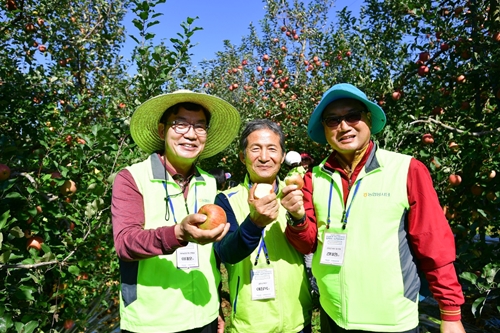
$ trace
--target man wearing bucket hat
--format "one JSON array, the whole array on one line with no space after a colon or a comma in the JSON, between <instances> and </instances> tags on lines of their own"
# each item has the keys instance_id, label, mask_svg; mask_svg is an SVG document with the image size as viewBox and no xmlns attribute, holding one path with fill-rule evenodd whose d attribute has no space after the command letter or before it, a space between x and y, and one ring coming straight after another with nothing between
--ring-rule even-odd
<instances>
[{"instance_id":1,"label":"man wearing bucket hat","mask_svg":"<svg viewBox=\"0 0 500 333\"><path fill-rule=\"evenodd\" d=\"M460 308L464 301L463 294L454 269L455 251L454 237L442 211L427 168L420 162L408 156L380 149L369 137L381 131L386 123L385 113L378 105L368 100L364 93L351 84L336 84L325 93L309 119L308 134L314 142L331 145L333 152L310 172L306 173L303 200L291 214L293 218L285 231L289 241L302 253L314 252L312 268L318 284L320 296L322 333L333 332L418 332L419 270L424 271L434 297L438 301L441 314L441 333L463 333Z\"/></svg>"},{"instance_id":2,"label":"man wearing bucket hat","mask_svg":"<svg viewBox=\"0 0 500 333\"><path fill-rule=\"evenodd\" d=\"M115 247L120 261L121 282L120 303L120 325L122 332L176 332L223 333L224 323L219 313L218 287L220 282L220 276L211 242L222 240L229 228L229 224L219 226L212 230L203 230L197 227L206 220L206 216L196 212L202 205L213 202L217 192L216 181L212 176L195 165L197 161L217 154L229 145L239 130L240 118L236 109L224 100L210 95L188 91L177 91L173 93L157 96L140 105L132 116L130 127L132 137L139 147L150 155L146 160L129 166L118 173L113 184L112 205L112 218Z\"/></svg>"}]
</instances>

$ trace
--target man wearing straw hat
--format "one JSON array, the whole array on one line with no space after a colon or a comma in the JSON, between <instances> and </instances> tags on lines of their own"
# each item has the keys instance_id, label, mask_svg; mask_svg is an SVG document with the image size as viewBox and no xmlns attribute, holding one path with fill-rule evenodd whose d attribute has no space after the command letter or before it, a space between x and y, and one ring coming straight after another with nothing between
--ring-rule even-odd
<instances>
[{"instance_id":1,"label":"man wearing straw hat","mask_svg":"<svg viewBox=\"0 0 500 333\"><path fill-rule=\"evenodd\" d=\"M236 109L224 100L210 95L188 91L177 91L172 93L157 96L140 105L132 116L130 127L132 137L139 147L150 155L146 160L128 167L118 173L114 181L112 199L112 218L115 247L120 261L121 282L120 305L120 325L122 332L186 332L201 333L224 332L224 323L219 313L218 287L220 282L220 276L212 247L212 242L221 240L228 231L229 224L219 226L212 230L202 230L197 226L205 221L206 216L196 212L202 205L213 202L217 192L216 181L212 176L195 165L197 161L217 154L229 145L239 130L240 118Z\"/></svg>"},{"instance_id":2,"label":"man wearing straw hat","mask_svg":"<svg viewBox=\"0 0 500 333\"><path fill-rule=\"evenodd\" d=\"M331 145L332 153L305 175L305 185L303 189L303 202L298 202L295 210L290 212L294 218L285 232L289 240L301 253L314 252L312 270L319 288L321 310L321 332L384 332L417 333L419 321L418 308L420 281L418 271L424 271L434 297L439 303L442 333L465 333L461 320L460 306L465 302L453 263L456 257L454 237L442 211L428 171L424 164L409 156L382 150L369 137L381 131L386 123L385 113L378 105L370 101L362 91L349 84L336 84L327 91L309 119L308 134L317 143Z\"/></svg>"}]
</instances>

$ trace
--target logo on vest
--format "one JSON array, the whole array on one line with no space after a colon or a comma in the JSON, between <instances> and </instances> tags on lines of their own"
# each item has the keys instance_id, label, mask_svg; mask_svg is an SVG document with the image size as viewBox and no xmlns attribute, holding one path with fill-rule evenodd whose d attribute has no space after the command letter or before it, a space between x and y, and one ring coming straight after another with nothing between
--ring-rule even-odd
<instances>
[{"instance_id":1,"label":"logo on vest","mask_svg":"<svg viewBox=\"0 0 500 333\"><path fill-rule=\"evenodd\" d=\"M392 195L388 192L366 192L362 195L365 197L389 197Z\"/></svg>"}]
</instances>

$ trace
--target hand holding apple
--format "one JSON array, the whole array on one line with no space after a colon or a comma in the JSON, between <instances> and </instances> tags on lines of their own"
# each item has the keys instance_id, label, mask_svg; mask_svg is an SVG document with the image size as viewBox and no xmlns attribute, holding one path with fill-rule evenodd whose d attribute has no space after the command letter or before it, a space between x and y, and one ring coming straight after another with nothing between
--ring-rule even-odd
<instances>
[{"instance_id":1,"label":"hand holding apple","mask_svg":"<svg viewBox=\"0 0 500 333\"><path fill-rule=\"evenodd\" d=\"M303 193L301 189L304 183L302 177L299 178L302 182L300 188L297 184L292 184L288 185L282 189L281 205L296 219L298 220L305 215L305 210L303 200Z\"/></svg>"},{"instance_id":2,"label":"hand holding apple","mask_svg":"<svg viewBox=\"0 0 500 333\"><path fill-rule=\"evenodd\" d=\"M278 216L279 206L277 197L273 190L274 188L272 184L254 183L249 192L248 204L250 208L250 212L249 216L251 221L256 225L262 228L276 220Z\"/></svg>"},{"instance_id":3,"label":"hand holding apple","mask_svg":"<svg viewBox=\"0 0 500 333\"><path fill-rule=\"evenodd\" d=\"M174 229L176 238L181 242L194 242L202 245L219 241L226 235L229 229L230 225L229 223L223 223L210 230L205 230L200 228L199 225L205 223L208 217L206 214L191 214L185 217L180 223L176 224Z\"/></svg>"}]
</instances>

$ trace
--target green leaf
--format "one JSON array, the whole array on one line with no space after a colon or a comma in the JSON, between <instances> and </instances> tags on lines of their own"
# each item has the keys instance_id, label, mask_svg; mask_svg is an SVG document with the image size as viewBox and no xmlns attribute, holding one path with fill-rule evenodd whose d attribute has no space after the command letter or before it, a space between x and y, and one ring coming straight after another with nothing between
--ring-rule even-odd
<instances>
[{"instance_id":1,"label":"green leaf","mask_svg":"<svg viewBox=\"0 0 500 333\"><path fill-rule=\"evenodd\" d=\"M471 310L474 315L476 318L480 316L482 309L483 308L482 303L484 303L486 299L485 297L480 297L473 302Z\"/></svg>"},{"instance_id":2,"label":"green leaf","mask_svg":"<svg viewBox=\"0 0 500 333\"><path fill-rule=\"evenodd\" d=\"M22 195L20 193L16 192L12 192L8 193L5 197L7 199L21 199L22 197Z\"/></svg>"},{"instance_id":3,"label":"green leaf","mask_svg":"<svg viewBox=\"0 0 500 333\"><path fill-rule=\"evenodd\" d=\"M22 238L24 237L24 233L22 229L18 226L14 226L9 232L11 235L17 238Z\"/></svg>"},{"instance_id":4,"label":"green leaf","mask_svg":"<svg viewBox=\"0 0 500 333\"><path fill-rule=\"evenodd\" d=\"M133 19L132 22L137 29L141 31L142 31L144 27L142 22L141 21L137 19Z\"/></svg>"},{"instance_id":5,"label":"green leaf","mask_svg":"<svg viewBox=\"0 0 500 333\"><path fill-rule=\"evenodd\" d=\"M471 272L464 272L460 274L460 277L470 282L475 285L477 281L477 275Z\"/></svg>"},{"instance_id":6,"label":"green leaf","mask_svg":"<svg viewBox=\"0 0 500 333\"><path fill-rule=\"evenodd\" d=\"M70 265L72 266L69 266L68 271L72 274L76 276L80 274L80 270L78 266L74 265Z\"/></svg>"},{"instance_id":7,"label":"green leaf","mask_svg":"<svg viewBox=\"0 0 500 333\"><path fill-rule=\"evenodd\" d=\"M5 333L9 331L7 330L13 326L13 324L12 317L7 314L2 313L0 316L0 333Z\"/></svg>"},{"instance_id":8,"label":"green leaf","mask_svg":"<svg viewBox=\"0 0 500 333\"><path fill-rule=\"evenodd\" d=\"M0 217L0 231L6 225L7 221L10 216L10 210L6 210Z\"/></svg>"},{"instance_id":9,"label":"green leaf","mask_svg":"<svg viewBox=\"0 0 500 333\"><path fill-rule=\"evenodd\" d=\"M23 329L23 333L31 333L39 326L39 322L37 321L33 321L33 320L25 324Z\"/></svg>"},{"instance_id":10,"label":"green leaf","mask_svg":"<svg viewBox=\"0 0 500 333\"><path fill-rule=\"evenodd\" d=\"M8 262L9 258L10 258L11 250L8 250L4 252L0 255L0 263L4 264Z\"/></svg>"},{"instance_id":11,"label":"green leaf","mask_svg":"<svg viewBox=\"0 0 500 333\"><path fill-rule=\"evenodd\" d=\"M14 294L17 298L21 300L25 300L34 301L35 299L32 294L36 291L35 288L28 286L24 285L20 285L17 289Z\"/></svg>"}]
</instances>

